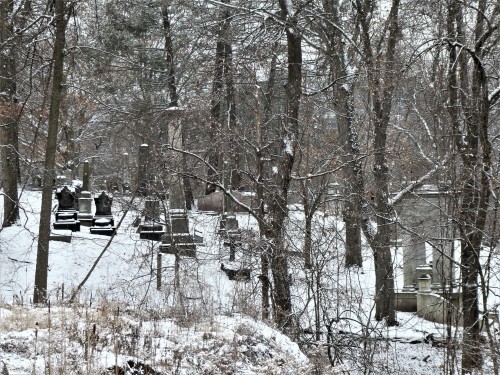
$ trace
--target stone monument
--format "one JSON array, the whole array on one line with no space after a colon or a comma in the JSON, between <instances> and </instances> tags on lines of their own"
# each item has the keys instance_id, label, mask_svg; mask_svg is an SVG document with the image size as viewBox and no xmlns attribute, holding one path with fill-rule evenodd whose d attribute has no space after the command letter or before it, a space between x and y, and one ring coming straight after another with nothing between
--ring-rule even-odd
<instances>
[{"instance_id":1,"label":"stone monument","mask_svg":"<svg viewBox=\"0 0 500 375\"><path fill-rule=\"evenodd\" d=\"M116 230L114 226L114 219L111 210L113 198L110 194L109 196L105 191L102 191L100 195L94 198L96 210L94 217L92 221L92 225L89 231L93 234L107 235L110 236L114 234Z\"/></svg>"},{"instance_id":2,"label":"stone monument","mask_svg":"<svg viewBox=\"0 0 500 375\"><path fill-rule=\"evenodd\" d=\"M146 199L145 201L144 218L141 223L139 227L140 238L149 240L160 241L165 232L163 229L163 226L160 221L160 201L153 199Z\"/></svg>"},{"instance_id":3,"label":"stone monument","mask_svg":"<svg viewBox=\"0 0 500 375\"><path fill-rule=\"evenodd\" d=\"M92 214L92 200L90 190L89 192L90 185L89 181L90 177L90 170L89 161L85 160L83 164L83 179L82 190L78 199L79 203L79 208L78 219L81 223L81 225L88 227L92 226L93 215Z\"/></svg>"},{"instance_id":4,"label":"stone monument","mask_svg":"<svg viewBox=\"0 0 500 375\"><path fill-rule=\"evenodd\" d=\"M189 222L185 205L184 188L182 176L178 173L173 173L171 182L169 188L169 207L166 220L166 231L162 238L162 242L159 249L160 253L174 254L177 256L183 256L196 257L196 245L195 240L189 231ZM176 128L171 121L169 124L169 138L174 149L182 149L182 124L178 123ZM172 151L172 160L182 156Z\"/></svg>"},{"instance_id":5,"label":"stone monument","mask_svg":"<svg viewBox=\"0 0 500 375\"><path fill-rule=\"evenodd\" d=\"M58 207L57 211L55 215L56 220L53 225L54 229L60 230L61 229L68 229L72 231L80 231L80 223L77 219L77 212L75 208L75 197L74 193L66 185L64 187L56 191L56 197L58 201Z\"/></svg>"}]
</instances>

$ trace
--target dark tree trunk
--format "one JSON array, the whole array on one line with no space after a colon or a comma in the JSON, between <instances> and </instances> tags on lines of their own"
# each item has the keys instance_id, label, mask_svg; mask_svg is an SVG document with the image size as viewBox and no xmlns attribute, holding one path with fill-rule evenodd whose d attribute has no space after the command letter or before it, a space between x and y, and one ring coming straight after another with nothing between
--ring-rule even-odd
<instances>
[{"instance_id":1,"label":"dark tree trunk","mask_svg":"<svg viewBox=\"0 0 500 375\"><path fill-rule=\"evenodd\" d=\"M400 31L398 21L400 0L393 0L391 8L387 21L387 38L385 52L376 56L372 47L370 26L372 3L368 0L356 0L356 9L360 24L364 53L364 57L368 79L368 84L372 106L371 118L374 125L374 138L373 149L375 149L373 174L375 187L373 208L375 212L376 231L368 212L363 227L364 233L374 253L376 280L376 309L375 316L377 320L386 319L388 325L396 325L394 298L394 287L393 264L390 249L392 227L393 210L389 203L389 186L390 178L387 163L387 131L391 114L392 98L397 78L396 63L396 47Z\"/></svg>"},{"instance_id":2,"label":"dark tree trunk","mask_svg":"<svg viewBox=\"0 0 500 375\"><path fill-rule=\"evenodd\" d=\"M343 217L345 225L345 267L362 267L361 229L362 217L362 199L364 192L364 178L361 164L357 133L354 128L354 119L353 92L355 79L353 71L349 71L345 57L344 38L339 28L328 23L329 36L328 55L330 59L330 66L333 80L339 80L339 87L335 87L333 92L334 100L334 105L343 155L342 157L345 164L343 186L344 193L346 197L343 212ZM337 25L341 24L338 12L339 4L338 0L323 0L325 12L332 15L332 21Z\"/></svg>"},{"instance_id":3,"label":"dark tree trunk","mask_svg":"<svg viewBox=\"0 0 500 375\"><path fill-rule=\"evenodd\" d=\"M257 209L257 218L259 225L261 260L261 273L260 277L261 285L261 295L262 319L266 320L270 319L271 305L269 300L271 288L269 277L270 266L269 263L269 245L266 239L266 220L265 203L268 197L265 193L264 183L268 178L268 169L264 162L269 158L269 147L263 147L268 140L269 134L267 126L270 122L276 71L276 66L277 60L275 53L271 60L267 87L263 102L263 119L260 112L260 87L256 81L256 126L258 146L256 148L256 175L257 173L256 186L257 201L259 205Z\"/></svg>"},{"instance_id":4,"label":"dark tree trunk","mask_svg":"<svg viewBox=\"0 0 500 375\"><path fill-rule=\"evenodd\" d=\"M492 148L488 134L490 101L488 91L488 80L483 62L486 54L493 50L484 47L489 38L498 30L499 7L493 12L494 16L485 24L487 4L486 0L480 0L475 11L476 22L473 34L473 48L465 50L464 47L470 39L466 34L465 16L463 10L467 6L457 1L451 1L448 7L447 28L449 53L448 80L448 107L455 145L462 162L462 186L456 189L461 192L461 210L458 222L458 226L461 237L461 267L462 309L464 330L462 350L462 373L480 372L483 363L479 306L478 277L481 272L480 257L481 245L486 224L487 208L490 197Z\"/></svg>"},{"instance_id":5,"label":"dark tree trunk","mask_svg":"<svg viewBox=\"0 0 500 375\"><path fill-rule=\"evenodd\" d=\"M222 20L219 27L219 31L216 50L214 76L212 88L212 93L210 117L210 143L212 147L209 156L208 161L212 168L208 168L208 179L209 183L206 185L205 192L207 195L215 191L216 185L209 182L216 182L218 178L215 171L218 170L220 157L221 139L221 111L224 98L223 93L224 83L227 73L226 69L231 47L228 42L230 25L230 13L228 8L224 8L222 12ZM229 0L223 0L223 3L229 4Z\"/></svg>"},{"instance_id":6,"label":"dark tree trunk","mask_svg":"<svg viewBox=\"0 0 500 375\"><path fill-rule=\"evenodd\" d=\"M46 303L47 295L47 277L49 254L49 239L50 235L52 198L55 174L54 171L60 108L61 106L64 75L64 58L65 32L67 21L64 10L73 5L64 6L64 0L55 0L55 42L53 54L53 69L47 140L44 167L42 194L42 202L40 218L39 233L35 276L34 295L33 301L35 304L42 303Z\"/></svg>"},{"instance_id":7,"label":"dark tree trunk","mask_svg":"<svg viewBox=\"0 0 500 375\"><path fill-rule=\"evenodd\" d=\"M296 14L289 14L288 2L280 0L279 2L283 19L285 23L288 51L288 75L286 89L286 102L287 108L285 122L281 129L281 144L278 165L278 172L275 178L273 190L270 195L268 204L269 214L266 236L272 244L271 267L274 285L273 292L275 311L274 317L277 324L285 329L292 324L292 307L287 257L284 239L284 224L288 214L287 203L292 171L295 160L295 155L299 133L299 126L298 119L301 94L302 64L301 35L297 25Z\"/></svg>"},{"instance_id":8,"label":"dark tree trunk","mask_svg":"<svg viewBox=\"0 0 500 375\"><path fill-rule=\"evenodd\" d=\"M236 111L236 89L234 83L234 71L232 55L232 46L228 41L226 46L227 50L225 62L225 67L226 97L228 120L226 131L228 135L228 143L226 147L229 158L230 185L234 189L239 189L241 182L241 176L239 171L240 155L240 150L235 138L238 133Z\"/></svg>"},{"instance_id":9,"label":"dark tree trunk","mask_svg":"<svg viewBox=\"0 0 500 375\"><path fill-rule=\"evenodd\" d=\"M18 180L19 168L18 139L18 124L19 108L16 103L15 51L14 47L15 43L13 31L12 16L14 2L11 0L0 0L0 99L0 125L1 161L2 173L0 186L4 188L4 206L2 226L7 227L15 223L19 218Z\"/></svg>"}]
</instances>

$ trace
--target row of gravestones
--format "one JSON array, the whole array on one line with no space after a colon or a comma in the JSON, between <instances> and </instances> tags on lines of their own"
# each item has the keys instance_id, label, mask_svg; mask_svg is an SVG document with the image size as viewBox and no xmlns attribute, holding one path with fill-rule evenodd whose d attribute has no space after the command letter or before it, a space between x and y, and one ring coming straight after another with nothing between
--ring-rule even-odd
<instances>
[{"instance_id":1,"label":"row of gravestones","mask_svg":"<svg viewBox=\"0 0 500 375\"><path fill-rule=\"evenodd\" d=\"M58 207L55 216L55 221L53 224L54 229L62 230L80 231L80 225L89 226L92 234L106 235L110 236L114 234L116 230L113 217L111 211L113 197L105 192L102 192L92 200L95 202L95 214L92 215L91 205L92 201L90 192L79 190L81 189L70 190L66 185L56 191L56 197L58 201Z\"/></svg>"}]
</instances>

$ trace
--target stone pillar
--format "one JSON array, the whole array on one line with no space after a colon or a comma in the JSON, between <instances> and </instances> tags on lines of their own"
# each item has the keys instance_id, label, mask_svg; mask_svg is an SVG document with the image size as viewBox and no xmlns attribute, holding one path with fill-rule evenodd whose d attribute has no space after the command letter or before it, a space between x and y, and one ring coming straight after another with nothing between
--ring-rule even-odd
<instances>
[{"instance_id":1,"label":"stone pillar","mask_svg":"<svg viewBox=\"0 0 500 375\"><path fill-rule=\"evenodd\" d=\"M129 154L127 153L123 153L123 159L122 176L123 186L121 187L124 194L125 193L130 193L130 179L129 158Z\"/></svg>"},{"instance_id":2,"label":"stone pillar","mask_svg":"<svg viewBox=\"0 0 500 375\"><path fill-rule=\"evenodd\" d=\"M421 265L426 263L426 258L425 243L423 239L419 238L419 236L411 234L410 239L410 244L403 243L403 262L404 284L404 290L414 290L418 285L418 277L415 271Z\"/></svg>"},{"instance_id":3,"label":"stone pillar","mask_svg":"<svg viewBox=\"0 0 500 375\"><path fill-rule=\"evenodd\" d=\"M428 274L427 274L419 277L418 281L419 289L419 293L430 293L431 291L431 276Z\"/></svg>"},{"instance_id":4,"label":"stone pillar","mask_svg":"<svg viewBox=\"0 0 500 375\"><path fill-rule=\"evenodd\" d=\"M90 164L88 160L85 160L83 164L83 174L82 178L83 180L82 191L89 192L90 190Z\"/></svg>"},{"instance_id":5,"label":"stone pillar","mask_svg":"<svg viewBox=\"0 0 500 375\"><path fill-rule=\"evenodd\" d=\"M161 290L162 280L162 255L163 254L159 253L157 255L157 290Z\"/></svg>"},{"instance_id":6,"label":"stone pillar","mask_svg":"<svg viewBox=\"0 0 500 375\"><path fill-rule=\"evenodd\" d=\"M178 173L173 173L169 189L169 206L166 229L166 233L162 238L162 243L160 246L160 252L177 255L196 257L196 247L193 236L189 232L189 222L185 204L183 177ZM172 147L177 150L182 149L182 124L178 122L176 127L171 121L168 129ZM178 154L173 154L171 160L182 157ZM178 167L182 164L183 163L178 163Z\"/></svg>"},{"instance_id":7,"label":"stone pillar","mask_svg":"<svg viewBox=\"0 0 500 375\"><path fill-rule=\"evenodd\" d=\"M123 176L122 176L124 184L125 183L130 183L129 161L129 154L127 153L123 153Z\"/></svg>"}]
</instances>

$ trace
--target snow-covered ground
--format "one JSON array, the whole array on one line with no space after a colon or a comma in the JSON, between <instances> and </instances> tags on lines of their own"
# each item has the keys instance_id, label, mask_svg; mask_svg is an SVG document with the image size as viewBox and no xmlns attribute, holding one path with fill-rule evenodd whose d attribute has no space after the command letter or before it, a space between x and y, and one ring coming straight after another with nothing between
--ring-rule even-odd
<instances>
[{"instance_id":1,"label":"snow-covered ground","mask_svg":"<svg viewBox=\"0 0 500 375\"><path fill-rule=\"evenodd\" d=\"M425 321L409 313L397 313L400 326L388 328L373 321L373 262L367 250L363 270L347 272L340 267L343 249L340 223L332 216L320 214L316 220L315 257L318 273L304 270L302 258L293 255L289 257L294 305L300 327L315 329L314 295L321 295L322 316L332 318L338 314L349 314L371 339L360 342L355 338L334 368L328 361L326 335L316 342L311 335L298 329L294 338L300 345L273 328L272 323L260 321L259 257L251 230L256 228L255 220L246 214L237 214L239 225L244 231L247 244L233 265L251 269L251 281L230 281L220 268L221 262L228 263L228 251L218 234L219 216L196 212L190 214L190 229L202 233L205 243L197 248L197 259L185 258L180 261L178 276L181 285L176 287L174 256L162 255L162 289L157 289L157 258L158 242L140 240L133 223L141 203L129 210L117 234L78 296L78 302L70 305L67 301L73 290L84 278L110 238L91 234L86 226L73 233L71 243L50 241L48 288L50 307L36 308L31 305L36 257L41 192L24 190L21 197L21 219L18 225L0 230L0 357L11 374L77 374L115 373L115 368L141 364L142 370L164 374L298 374L361 373L364 367L375 373L427 374L443 372L449 360L446 350L423 340L430 335L445 336L445 327ZM300 207L292 207L288 228L289 248L292 253L301 249L302 237ZM115 196L113 207L116 223L126 210L130 197ZM401 282L400 268L396 268L397 278ZM325 323L321 322L321 330L325 332Z\"/></svg>"}]
</instances>

